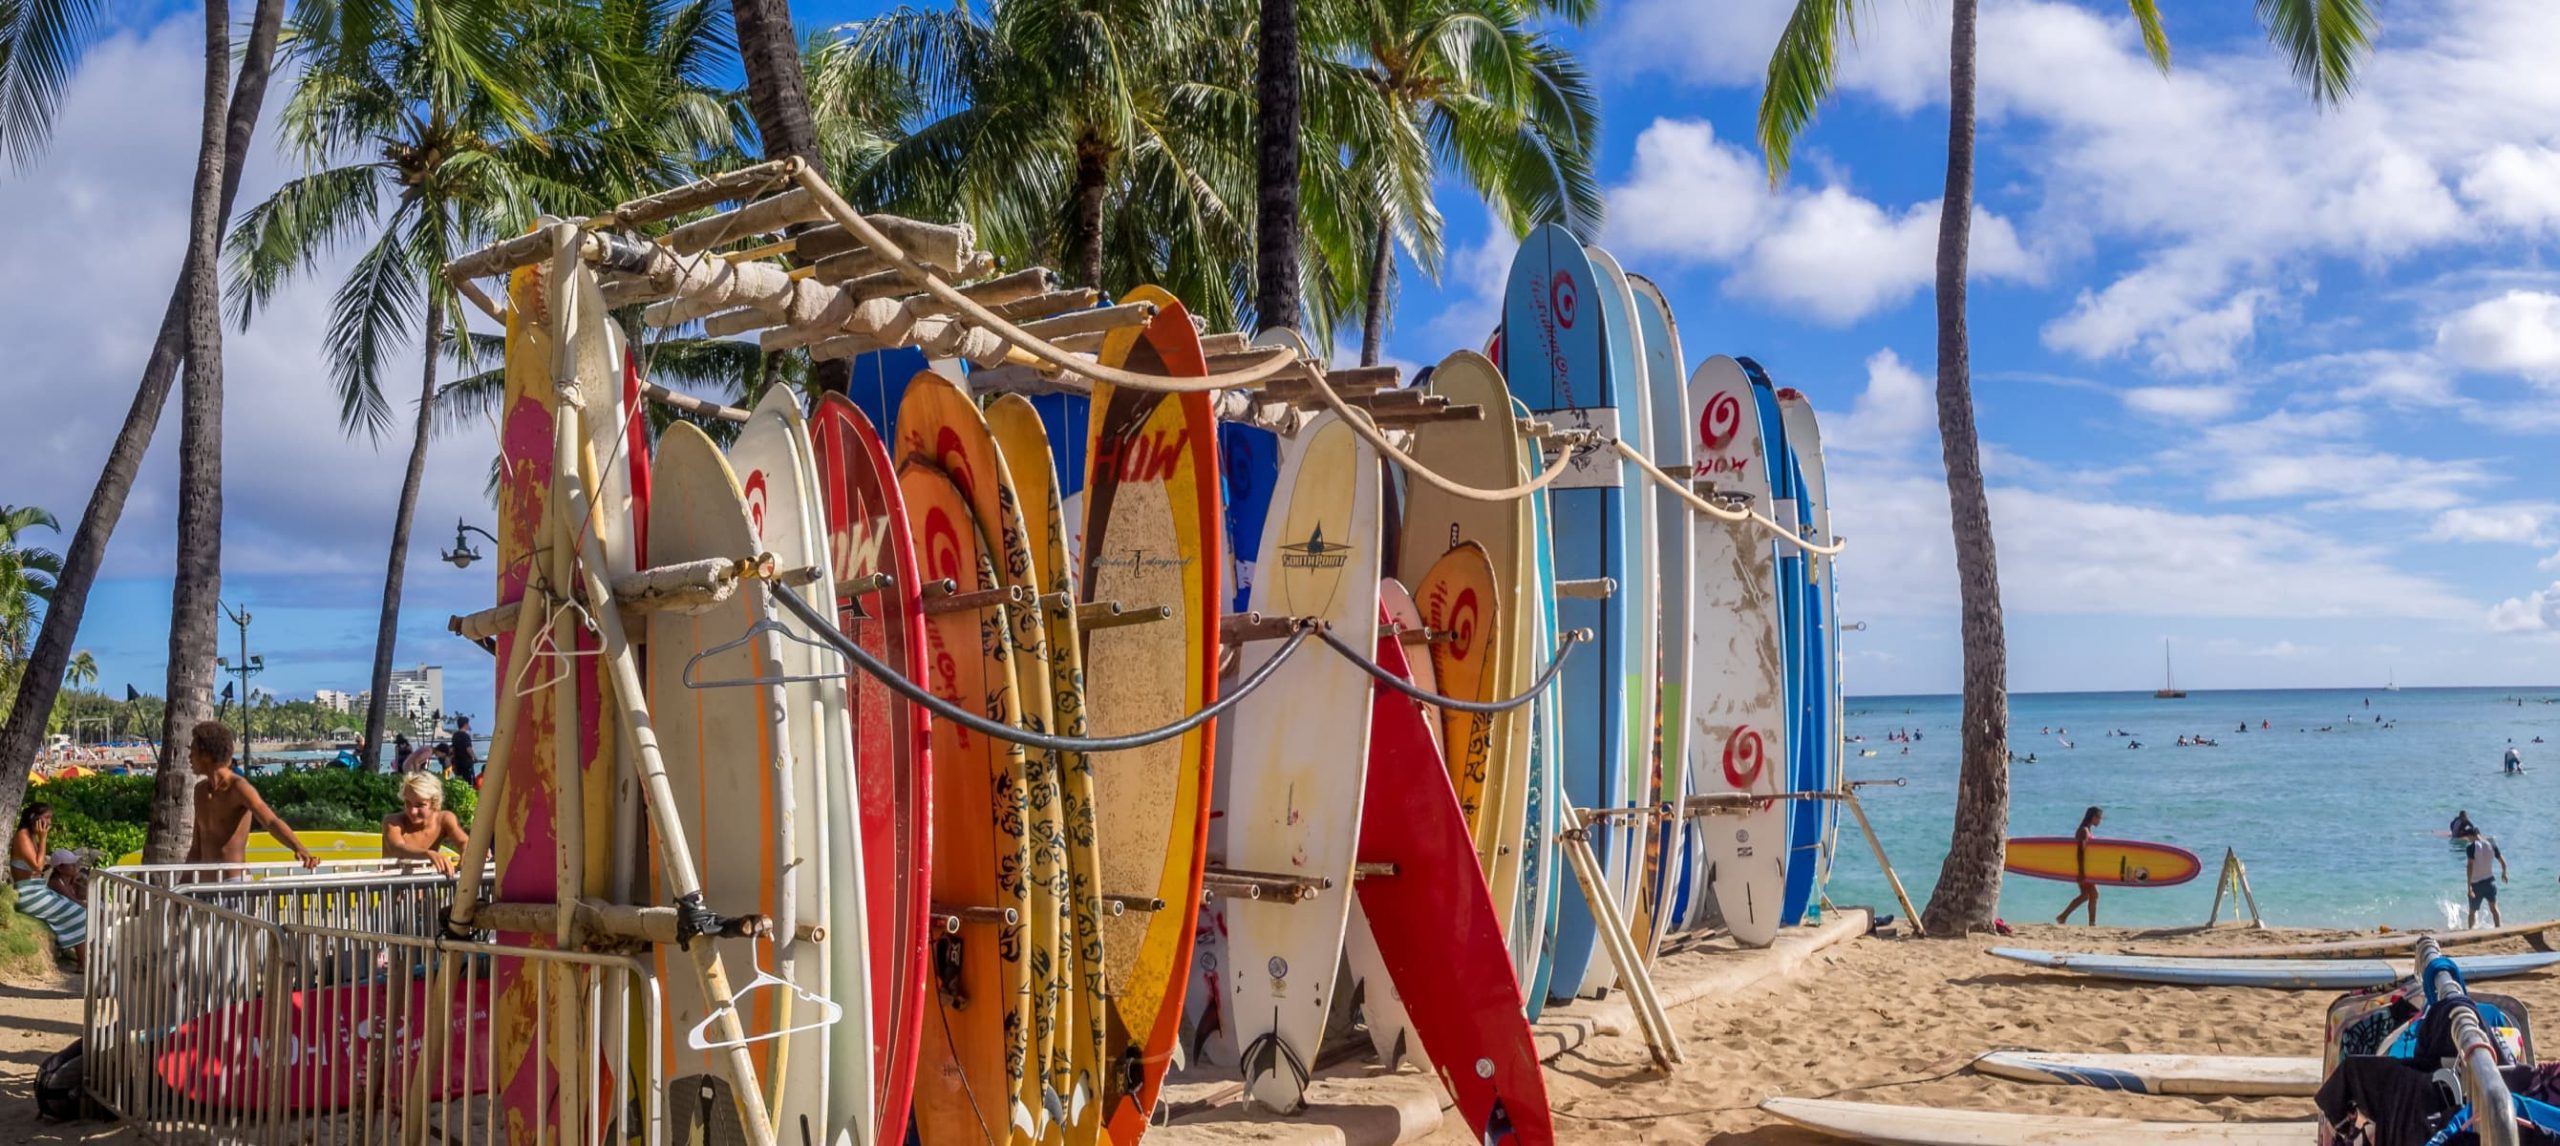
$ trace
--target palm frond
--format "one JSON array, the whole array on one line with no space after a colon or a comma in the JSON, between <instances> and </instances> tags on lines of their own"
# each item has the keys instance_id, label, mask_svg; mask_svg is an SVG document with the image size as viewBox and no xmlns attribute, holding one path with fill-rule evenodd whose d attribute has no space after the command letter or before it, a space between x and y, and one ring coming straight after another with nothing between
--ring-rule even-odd
<instances>
[{"instance_id":1,"label":"palm frond","mask_svg":"<svg viewBox=\"0 0 2560 1146\"><path fill-rule=\"evenodd\" d=\"M384 172L370 163L326 170L286 181L269 197L242 214L226 244L232 272L227 302L243 329L291 273L310 269L353 230L374 218L379 206L378 192Z\"/></svg>"},{"instance_id":2,"label":"palm frond","mask_svg":"<svg viewBox=\"0 0 2560 1146\"><path fill-rule=\"evenodd\" d=\"M2351 94L2360 61L2370 54L2378 21L2368 0L2259 0L2256 8L2272 42L2287 55L2293 75L2308 86L2316 103L2333 106Z\"/></svg>"},{"instance_id":3,"label":"palm frond","mask_svg":"<svg viewBox=\"0 0 2560 1146\"><path fill-rule=\"evenodd\" d=\"M2171 62L2171 51L2162 17L2155 0L2128 0L2128 5L2138 25L2145 47L2146 53L2161 71L2168 72Z\"/></svg>"},{"instance_id":4,"label":"palm frond","mask_svg":"<svg viewBox=\"0 0 2560 1146\"><path fill-rule=\"evenodd\" d=\"M1798 0L1770 58L1757 120L1757 134L1773 185L1783 179L1789 167L1794 141L1812 121L1835 83L1841 35L1855 36L1855 0Z\"/></svg>"},{"instance_id":5,"label":"palm frond","mask_svg":"<svg viewBox=\"0 0 2560 1146\"><path fill-rule=\"evenodd\" d=\"M0 5L0 147L5 149L12 164L22 167L34 162L46 148L66 84L103 11L102 0L12 0Z\"/></svg>"},{"instance_id":6,"label":"palm frond","mask_svg":"<svg viewBox=\"0 0 2560 1146\"><path fill-rule=\"evenodd\" d=\"M358 261L334 297L328 331L333 384L340 403L340 425L349 432L361 431L377 439L390 425L391 413L380 386L380 373L390 351L398 346L420 315L421 281L403 227L388 227Z\"/></svg>"}]
</instances>

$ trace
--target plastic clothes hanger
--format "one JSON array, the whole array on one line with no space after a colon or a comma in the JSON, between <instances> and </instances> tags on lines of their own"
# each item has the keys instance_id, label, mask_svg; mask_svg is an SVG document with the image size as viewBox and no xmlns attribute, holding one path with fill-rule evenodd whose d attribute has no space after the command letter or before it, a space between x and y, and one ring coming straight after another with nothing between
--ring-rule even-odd
<instances>
[{"instance_id":1,"label":"plastic clothes hanger","mask_svg":"<svg viewBox=\"0 0 2560 1146\"><path fill-rule=\"evenodd\" d=\"M744 1046L830 1026L841 1020L844 1009L832 1000L774 975L763 967L760 952L751 961L756 974L744 987L732 993L730 999L715 1008L698 1024L688 1032L688 1044L697 1051L710 1051ZM774 988L791 990L796 1002L814 1004L821 1015L816 1021L757 1034L746 1035L733 1041L712 1041L706 1036L712 1025L723 1018L737 1014L739 1001L761 990Z\"/></svg>"}]
</instances>

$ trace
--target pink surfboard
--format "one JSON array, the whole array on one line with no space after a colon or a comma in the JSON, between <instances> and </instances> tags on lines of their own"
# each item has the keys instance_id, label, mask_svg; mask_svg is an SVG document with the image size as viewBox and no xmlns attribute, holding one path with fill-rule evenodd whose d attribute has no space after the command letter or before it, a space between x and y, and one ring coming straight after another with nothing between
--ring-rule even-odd
<instances>
[{"instance_id":1,"label":"pink surfboard","mask_svg":"<svg viewBox=\"0 0 2560 1146\"><path fill-rule=\"evenodd\" d=\"M857 796L863 827L865 903L871 937L873 1037L883 1140L903 1134L907 1122L922 1031L930 938L931 776L928 714L867 674L852 669ZM810 427L827 514L828 546L839 591L878 573L892 578L890 587L846 596L837 603L839 625L858 645L911 680L925 680L921 582L909 535L906 511L885 446L866 416L844 396L828 393L817 402Z\"/></svg>"},{"instance_id":2,"label":"pink surfboard","mask_svg":"<svg viewBox=\"0 0 2560 1146\"><path fill-rule=\"evenodd\" d=\"M1380 954L1431 1067L1480 1142L1544 1146L1555 1140L1542 1069L1525 1015L1524 1002L1467 824L1431 733L1432 720L1420 704L1384 685L1376 685L1357 859L1361 864L1392 864L1394 874L1361 877L1355 886ZM1401 642L1391 634L1376 641L1376 657L1383 668L1412 679Z\"/></svg>"},{"instance_id":3,"label":"pink surfboard","mask_svg":"<svg viewBox=\"0 0 2560 1146\"><path fill-rule=\"evenodd\" d=\"M404 1000L394 1000L387 984L360 984L293 992L284 1025L288 1059L283 1081L286 1110L301 1112L340 1110L371 1094L375 1102L401 1103L410 1090L410 1072L424 1062L431 1012L427 980L411 980ZM178 1025L166 1038L152 1064L159 1081L187 1100L229 1110L248 1110L264 1102L268 1077L266 999L252 998ZM478 977L467 992L457 983L444 1066L427 1068L426 1093L431 1102L488 1093L491 1063L471 1034L488 1029L491 980Z\"/></svg>"}]
</instances>

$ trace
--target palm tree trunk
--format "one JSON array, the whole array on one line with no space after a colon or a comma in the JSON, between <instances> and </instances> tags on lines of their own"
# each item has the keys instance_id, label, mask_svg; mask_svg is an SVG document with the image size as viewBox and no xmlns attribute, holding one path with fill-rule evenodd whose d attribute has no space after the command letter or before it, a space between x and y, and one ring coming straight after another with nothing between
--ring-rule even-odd
<instances>
[{"instance_id":1,"label":"palm tree trunk","mask_svg":"<svg viewBox=\"0 0 2560 1146\"><path fill-rule=\"evenodd\" d=\"M1388 300L1388 290L1393 271L1393 235L1389 223L1383 218L1378 224L1373 241L1369 279L1366 290L1360 363L1364 366L1376 366L1383 355L1383 336Z\"/></svg>"},{"instance_id":2,"label":"palm tree trunk","mask_svg":"<svg viewBox=\"0 0 2560 1146\"><path fill-rule=\"evenodd\" d=\"M187 307L179 466L176 561L162 736L162 761L157 773L146 846L146 863L184 860L192 828L191 773L176 762L192 727L212 714L211 687L219 635L218 612L221 581L222 381L220 287L217 260L222 226L221 195L227 161L228 11L226 0L207 0L203 126L193 194L190 241L184 267Z\"/></svg>"},{"instance_id":3,"label":"palm tree trunk","mask_svg":"<svg viewBox=\"0 0 2560 1146\"><path fill-rule=\"evenodd\" d=\"M828 174L808 98L802 60L787 0L731 0L733 23L743 67L748 80L748 105L762 142L765 159L799 156L822 176ZM811 363L811 381L822 391L848 393L854 364L851 359L828 359Z\"/></svg>"},{"instance_id":4,"label":"palm tree trunk","mask_svg":"<svg viewBox=\"0 0 2560 1146\"><path fill-rule=\"evenodd\" d=\"M1102 218L1109 169L1110 147L1098 140L1087 138L1079 140L1065 245L1066 262L1076 270L1078 287L1101 290L1103 273Z\"/></svg>"},{"instance_id":5,"label":"palm tree trunk","mask_svg":"<svg viewBox=\"0 0 2560 1146\"><path fill-rule=\"evenodd\" d=\"M2001 885L2009 802L2006 721L2005 642L1995 551L1970 388L1966 295L1975 123L1976 0L1954 0L1952 20L1949 149L1937 261L1938 357L1937 403L1960 593L1963 674L1960 778L1952 842L1925 915L1928 933L1948 937L1988 929L1994 919Z\"/></svg>"},{"instance_id":6,"label":"palm tree trunk","mask_svg":"<svg viewBox=\"0 0 2560 1146\"><path fill-rule=\"evenodd\" d=\"M426 316L421 392L414 439L395 518L378 629L362 752L368 764L379 767L386 723L407 552L431 435L438 362L444 316L441 297L430 291Z\"/></svg>"},{"instance_id":7,"label":"palm tree trunk","mask_svg":"<svg viewBox=\"0 0 2560 1146\"><path fill-rule=\"evenodd\" d=\"M1256 87L1256 124L1259 184L1256 242L1257 330L1298 329L1302 322L1299 279L1300 151L1299 47L1296 0L1262 0Z\"/></svg>"},{"instance_id":8,"label":"palm tree trunk","mask_svg":"<svg viewBox=\"0 0 2560 1146\"><path fill-rule=\"evenodd\" d=\"M69 662L85 611L86 601L185 356L190 279L184 270L175 284L132 403L63 559L63 566L28 663L29 680L17 692L5 725L0 725L0 822L14 823L64 668ZM260 113L284 8L283 0L257 0L247 48L228 106L223 156L246 154ZM245 165L218 163L222 176L218 218L229 218Z\"/></svg>"}]
</instances>

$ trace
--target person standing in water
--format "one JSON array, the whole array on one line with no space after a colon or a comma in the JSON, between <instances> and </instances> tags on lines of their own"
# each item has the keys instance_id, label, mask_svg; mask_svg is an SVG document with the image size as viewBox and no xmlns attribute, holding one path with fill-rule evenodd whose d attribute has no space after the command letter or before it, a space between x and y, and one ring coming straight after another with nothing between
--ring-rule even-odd
<instances>
[{"instance_id":1,"label":"person standing in water","mask_svg":"<svg viewBox=\"0 0 2560 1146\"><path fill-rule=\"evenodd\" d=\"M2510 774L2520 773L2524 770L2519 749L2511 741L2506 748L2503 757L2503 771Z\"/></svg>"},{"instance_id":2,"label":"person standing in water","mask_svg":"<svg viewBox=\"0 0 2560 1146\"><path fill-rule=\"evenodd\" d=\"M2504 858L2493 838L2483 835L2475 828L2465 835L2466 877L2468 884L2468 911L2465 924L2466 929L2475 926L2477 913L2485 902L2491 914L2493 926L2504 926L2497 902L2497 883L2510 879Z\"/></svg>"},{"instance_id":3,"label":"person standing in water","mask_svg":"<svg viewBox=\"0 0 2560 1146\"><path fill-rule=\"evenodd\" d=\"M2098 888L2089 875L2088 849L2093 837L2094 829L2102 822L2103 814L2101 807L2092 806L2087 809L2074 835L2078 878L2078 892L2056 918L2057 925L2066 924L2073 910L2086 902L2088 925L2096 925L2096 913L2098 902Z\"/></svg>"}]
</instances>

